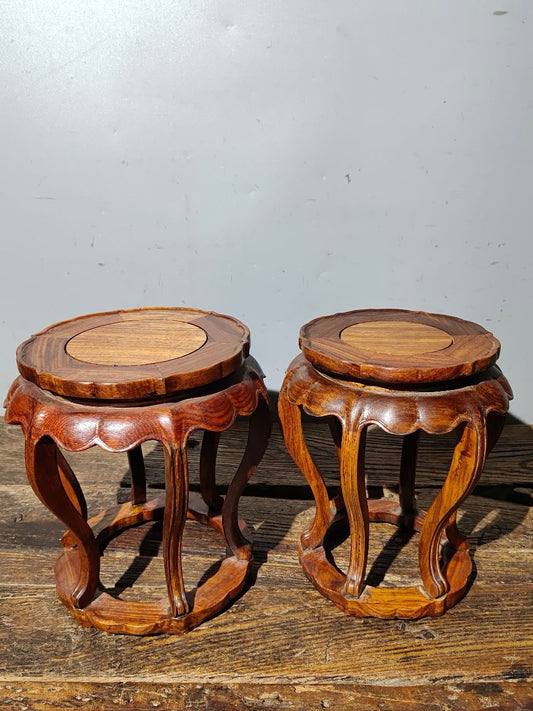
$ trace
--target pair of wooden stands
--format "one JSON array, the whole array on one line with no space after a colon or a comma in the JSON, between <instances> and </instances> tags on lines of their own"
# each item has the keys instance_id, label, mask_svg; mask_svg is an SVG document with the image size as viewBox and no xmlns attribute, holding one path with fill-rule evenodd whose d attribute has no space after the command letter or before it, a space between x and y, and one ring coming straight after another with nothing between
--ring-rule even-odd
<instances>
[{"instance_id":1,"label":"pair of wooden stands","mask_svg":"<svg viewBox=\"0 0 533 711\"><path fill-rule=\"evenodd\" d=\"M249 353L249 330L235 318L190 309L160 308L103 313L54 324L22 344L16 353L20 374L6 398L6 421L21 424L25 437L25 462L29 481L39 499L69 528L62 537L63 551L54 569L59 596L80 624L122 634L183 633L224 608L243 589L252 561L251 536L238 515L239 497L266 450L270 429L268 401L261 370ZM289 366L279 398L279 412L287 448L308 481L316 502L316 515L302 535L299 555L304 571L316 588L346 613L363 616L411 618L440 615L464 594L472 567L467 541L456 528L456 512L476 483L488 452L497 440L512 392L496 364L500 343L480 326L453 317L397 310L366 310L321 317L302 327L300 337L301 354ZM100 556L107 543L127 527L163 519L163 553L167 597L157 602L131 602L110 595L100 584ZM387 522L419 532L419 566L422 585L394 589L368 586L365 581L370 521ZM62 451L80 451L96 445L110 452L127 452L131 476L131 501L89 518L83 492ZM403 438L398 500L367 498L364 467L366 430L371 423ZM448 477L427 513L418 509L414 492L418 431L439 434L456 430L458 438ZM226 543L228 554L216 572L192 593L185 590L182 569L182 536L187 517L213 528ZM331 498L305 444L301 412L328 420L339 458L340 490ZM219 434L233 425L237 416L249 416L249 441L224 499L217 494L215 471ZM142 442L159 440L165 452L165 495L147 502ZM330 528L341 520L349 522L350 556L347 571L340 571L330 560L324 542ZM187 440L192 431L204 430L200 460L200 495L188 491Z\"/></svg>"}]
</instances>

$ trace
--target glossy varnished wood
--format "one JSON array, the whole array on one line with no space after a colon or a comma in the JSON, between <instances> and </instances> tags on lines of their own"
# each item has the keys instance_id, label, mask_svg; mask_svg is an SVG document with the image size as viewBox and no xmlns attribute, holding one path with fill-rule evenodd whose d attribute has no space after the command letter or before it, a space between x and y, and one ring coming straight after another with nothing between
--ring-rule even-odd
<instances>
[{"instance_id":1,"label":"glossy varnished wood","mask_svg":"<svg viewBox=\"0 0 533 711\"><path fill-rule=\"evenodd\" d=\"M210 312L181 308L148 308L93 314L55 324L28 339L17 349L17 365L22 376L42 388L66 397L88 399L140 399L171 394L176 391L204 386L227 376L240 368L249 352L249 330L235 318Z\"/></svg>"},{"instance_id":2,"label":"glossy varnished wood","mask_svg":"<svg viewBox=\"0 0 533 711\"><path fill-rule=\"evenodd\" d=\"M97 627L105 631L130 634L183 633L224 608L243 589L252 563L251 541L244 522L238 519L238 504L246 483L264 454L270 430L268 399L259 366L250 355L238 369L210 384L152 398L120 400L69 399L43 388L43 373L54 379L57 360L48 339L49 330L35 339L33 355L43 366L35 382L20 376L14 383L6 399L6 421L20 424L25 436L25 456L28 479L39 499L69 528L62 538L64 550L55 567L58 595L81 625ZM219 328L220 346L243 355L243 331L235 321L238 334L224 333L218 326L227 318L192 312L205 329L183 322L172 327L172 318L154 320L146 311L128 312L125 321L111 321L108 327L93 324L92 331L84 330L70 357L68 389L86 385L85 359L93 359L95 368L109 367L108 359L117 361L116 373L132 373L132 380L118 390L131 398L146 386L146 363L156 357L176 356L176 352L201 353L196 331L200 331L206 344ZM162 521L165 596L152 602L122 600L104 590L100 578L100 555L111 539L129 528L151 521ZM109 452L127 452L132 486L130 502L88 518L87 503L78 479L61 451L80 452L96 445ZM227 547L228 555L193 591L186 589L182 564L182 540L187 518L210 527ZM219 433L231 427L238 416L250 416L250 432L247 447L224 499L216 493L216 445ZM147 498L145 465L141 445L150 439L161 443L165 454L165 497ZM202 453L200 493L189 493L187 444L190 434L199 429L206 431ZM201 369L183 372L182 355L167 361L187 384L195 381ZM111 339L107 346L93 334L102 328ZM139 342L132 337L132 326L138 327ZM183 317L183 310L168 310L175 319L177 311ZM223 373L227 364L220 362L218 371ZM151 339L150 345L143 349L143 339ZM211 378L218 369L211 363ZM214 349L210 358L223 351ZM160 326L169 326L168 335Z\"/></svg>"},{"instance_id":3,"label":"glossy varnished wood","mask_svg":"<svg viewBox=\"0 0 533 711\"><path fill-rule=\"evenodd\" d=\"M441 329L421 323L416 323L408 321L383 321L358 322L343 329L340 334L340 339L354 349L395 356L402 355L414 355L432 353L449 347L453 342L453 338Z\"/></svg>"},{"instance_id":4,"label":"glossy varnished wood","mask_svg":"<svg viewBox=\"0 0 533 711\"><path fill-rule=\"evenodd\" d=\"M307 359L317 367L332 373L365 381L389 383L434 383L473 375L487 369L496 362L500 351L500 343L493 335L477 324L451 316L393 309L351 311L318 318L304 325L300 331L300 346Z\"/></svg>"},{"instance_id":5,"label":"glossy varnished wood","mask_svg":"<svg viewBox=\"0 0 533 711\"><path fill-rule=\"evenodd\" d=\"M92 365L123 366L148 365L181 358L194 352L203 346L207 339L207 334L201 327L173 318L154 318L135 319L93 327L80 333L69 340L66 345L67 354L78 360Z\"/></svg>"},{"instance_id":6,"label":"glossy varnished wood","mask_svg":"<svg viewBox=\"0 0 533 711\"><path fill-rule=\"evenodd\" d=\"M456 512L478 481L486 456L497 440L513 392L497 366L481 370L483 342L490 363L500 351L496 340L476 325L454 320L450 317L387 310L374 312L351 312L317 320L302 328L301 344L305 355L298 356L289 367L279 397L279 410L287 448L309 483L316 502L316 516L302 534L299 555L304 571L316 588L348 614L403 619L441 615L466 593L472 569L467 540L457 530ZM388 522L419 533L419 573L421 584L399 588L381 588L371 585L366 579L370 522ZM399 500L368 500L365 483L366 430L371 425L378 425L386 431L405 437L400 466ZM420 430L433 434L457 433L457 442L448 475L428 512L418 508L415 495L415 482L418 436ZM303 437L301 411L313 416L328 418L339 458L341 493L332 499ZM344 518L348 521L350 534L350 556L347 567L342 571L332 562L324 542L332 527ZM354 378L350 366L369 377L367 382ZM447 382L444 377L453 371L458 379ZM390 384L371 382L390 376ZM322 337L329 330L331 344ZM425 358L435 358L430 369ZM331 371L343 373L343 379L334 376ZM393 349L397 341L400 353Z\"/></svg>"}]
</instances>

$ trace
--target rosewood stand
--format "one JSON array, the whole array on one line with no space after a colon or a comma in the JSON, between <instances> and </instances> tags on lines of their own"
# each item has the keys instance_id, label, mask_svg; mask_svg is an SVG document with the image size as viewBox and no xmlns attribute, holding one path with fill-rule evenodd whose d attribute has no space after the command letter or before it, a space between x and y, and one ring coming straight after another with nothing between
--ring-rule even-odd
<instances>
[{"instance_id":1,"label":"rosewood stand","mask_svg":"<svg viewBox=\"0 0 533 711\"><path fill-rule=\"evenodd\" d=\"M249 353L249 329L231 317L195 310L158 308L111 312L86 316L51 326L22 344L16 353L20 376L13 384L5 402L7 422L21 424L25 437L25 459L29 481L38 498L69 528L62 537L63 551L54 568L58 595L80 624L112 632L132 634L183 633L224 608L242 590L252 561L251 539L243 521L238 520L238 503L244 487L264 454L270 430L269 407L261 370ZM124 601L107 593L100 584L100 555L110 539L133 525L163 519L163 558L168 597L156 602ZM83 492L61 449L76 452L96 445L110 452L127 452L131 474L131 501L89 518ZM192 593L184 589L182 566L182 535L187 517L213 528L225 541L228 553L218 570ZM248 444L224 500L216 493L215 462L220 431L228 429L239 415L250 416ZM147 502L145 473L141 444L148 440L160 441L165 453L165 495ZM200 495L188 491L187 441L192 430L204 429L200 461Z\"/></svg>"},{"instance_id":2,"label":"rosewood stand","mask_svg":"<svg viewBox=\"0 0 533 711\"><path fill-rule=\"evenodd\" d=\"M496 364L500 349L499 341L477 324L448 316L398 310L361 310L319 318L301 327L299 344L303 352L290 364L280 393L279 408L286 446L309 483L316 502L315 518L301 536L299 557L305 573L318 590L347 614L387 618L412 618L441 615L465 594L472 568L467 539L457 531L456 514L480 476L486 456L498 439L512 394L510 386ZM370 522L388 522L419 532L419 566L422 585L399 588L372 587L365 582ZM364 469L366 429L372 424L403 438L398 500L367 500ZM419 430L436 435L457 431L457 441L447 479L427 512L418 509L415 494L415 474ZM341 493L332 500L305 443L301 421L301 410L311 416L328 417L339 459ZM346 517L350 528L350 557L346 572L341 571L329 560L323 541L332 523ZM449 557L442 556L444 544L452 551Z\"/></svg>"}]
</instances>

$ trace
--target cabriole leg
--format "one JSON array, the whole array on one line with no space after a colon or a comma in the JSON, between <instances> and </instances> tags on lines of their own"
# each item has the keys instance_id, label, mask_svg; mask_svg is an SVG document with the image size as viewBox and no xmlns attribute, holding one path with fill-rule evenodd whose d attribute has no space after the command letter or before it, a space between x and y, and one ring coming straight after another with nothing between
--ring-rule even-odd
<instances>
[{"instance_id":1,"label":"cabriole leg","mask_svg":"<svg viewBox=\"0 0 533 711\"><path fill-rule=\"evenodd\" d=\"M340 465L341 457L342 435L342 422L335 416L330 416L328 419L328 424L333 441L334 441L337 457ZM341 489L339 489L334 498L333 503L338 514L340 514L345 511L345 506Z\"/></svg>"},{"instance_id":2,"label":"cabriole leg","mask_svg":"<svg viewBox=\"0 0 533 711\"><path fill-rule=\"evenodd\" d=\"M78 482L68 464L51 438L44 437L35 443L27 440L25 451L26 470L30 484L40 500L53 514L67 526L78 547L80 555L80 564L78 572L78 579L71 596L75 608L82 608L92 601L99 582L100 560L98 546L92 531L86 520L86 504Z\"/></svg>"},{"instance_id":3,"label":"cabriole leg","mask_svg":"<svg viewBox=\"0 0 533 711\"><path fill-rule=\"evenodd\" d=\"M259 464L265 452L268 442L271 426L269 406L266 400L260 397L257 408L250 417L248 439L243 456L236 473L228 489L222 509L222 519L225 537L228 545L234 555L239 559L251 559L250 542L244 537L240 529L238 519L238 508L239 500L248 481Z\"/></svg>"},{"instance_id":4,"label":"cabriole leg","mask_svg":"<svg viewBox=\"0 0 533 711\"><path fill-rule=\"evenodd\" d=\"M139 505L145 503L147 499L146 494L146 475L143 454L141 444L127 452L132 484L131 493L131 501L133 505Z\"/></svg>"},{"instance_id":5,"label":"cabriole leg","mask_svg":"<svg viewBox=\"0 0 533 711\"><path fill-rule=\"evenodd\" d=\"M368 504L366 495L365 472L364 466L366 437L366 427L361 426L357 418L348 417L344 429L342 441L340 469L341 485L348 518L350 526L350 559L343 592L358 598L365 586L365 575L368 552L369 524Z\"/></svg>"},{"instance_id":6,"label":"cabriole leg","mask_svg":"<svg viewBox=\"0 0 533 711\"><path fill-rule=\"evenodd\" d=\"M415 489L415 480L417 459L419 440L419 432L418 430L403 437L399 485L399 501L403 519L405 525L412 525L412 520L417 508Z\"/></svg>"},{"instance_id":7,"label":"cabriole leg","mask_svg":"<svg viewBox=\"0 0 533 711\"><path fill-rule=\"evenodd\" d=\"M216 493L216 459L220 437L220 433L205 430L203 434L200 458L199 481L201 494L204 501L208 506L210 511L215 512L220 511L223 503L222 497Z\"/></svg>"},{"instance_id":8,"label":"cabriole leg","mask_svg":"<svg viewBox=\"0 0 533 711\"><path fill-rule=\"evenodd\" d=\"M431 597L436 598L446 593L450 586L439 565L440 543L443 530L448 527L452 545L466 543L455 527L455 514L474 486L482 470L486 453L486 430L484 422L478 421L463 425L459 441L455 448L449 472L441 490L427 513L420 536L419 553L420 573L425 588Z\"/></svg>"},{"instance_id":9,"label":"cabriole leg","mask_svg":"<svg viewBox=\"0 0 533 711\"><path fill-rule=\"evenodd\" d=\"M56 454L57 464L62 483L66 493L72 503L86 521L88 514L86 501L83 492L75 475L69 464L59 448L56 447Z\"/></svg>"},{"instance_id":10,"label":"cabriole leg","mask_svg":"<svg viewBox=\"0 0 533 711\"><path fill-rule=\"evenodd\" d=\"M322 544L332 518L328 493L323 480L316 466L311 457L304 438L299 407L291 402L286 391L283 387L280 393L278 406L285 444L290 454L309 484L315 500L316 508L315 516L311 524L303 533L301 537L301 545L304 550L316 548Z\"/></svg>"},{"instance_id":11,"label":"cabriole leg","mask_svg":"<svg viewBox=\"0 0 533 711\"><path fill-rule=\"evenodd\" d=\"M166 486L163 537L163 553L166 582L172 617L176 617L186 614L189 610L188 602L185 593L181 559L182 551L182 537L187 515L188 499L188 476L186 443L184 440L180 446L175 446L163 444L165 451L165 474Z\"/></svg>"}]
</instances>

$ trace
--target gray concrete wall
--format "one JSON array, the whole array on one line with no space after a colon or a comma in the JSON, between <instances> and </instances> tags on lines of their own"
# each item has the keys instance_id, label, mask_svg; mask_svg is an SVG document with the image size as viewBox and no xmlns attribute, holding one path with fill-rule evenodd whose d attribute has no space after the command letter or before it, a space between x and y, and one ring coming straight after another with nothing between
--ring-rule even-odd
<instances>
[{"instance_id":1,"label":"gray concrete wall","mask_svg":"<svg viewBox=\"0 0 533 711\"><path fill-rule=\"evenodd\" d=\"M507 0L502 6L485 0L389 2L235 1L81 2L4 0L0 14L0 98L2 310L0 352L0 389L4 392L15 375L14 350L22 339L53 321L93 311L145 305L189 305L234 314L251 326L254 352L267 373L269 388L279 388L285 367L296 352L299 325L317 315L363 307L404 307L450 313L477 321L494 332L503 343L501 363L517 393L513 413L533 423L531 304L533 196L533 19L526 1Z\"/></svg>"}]
</instances>

